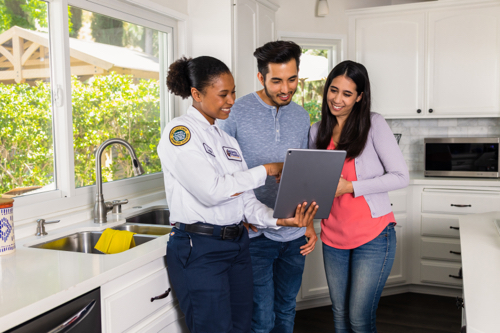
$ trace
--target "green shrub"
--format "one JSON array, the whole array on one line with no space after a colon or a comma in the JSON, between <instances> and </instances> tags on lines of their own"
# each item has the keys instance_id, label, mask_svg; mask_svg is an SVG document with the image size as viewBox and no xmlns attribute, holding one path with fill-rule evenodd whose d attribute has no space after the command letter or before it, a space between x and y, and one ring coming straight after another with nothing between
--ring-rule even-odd
<instances>
[{"instance_id":1,"label":"green shrub","mask_svg":"<svg viewBox=\"0 0 500 333\"><path fill-rule=\"evenodd\" d=\"M160 122L160 90L158 80L140 80L136 84L131 76L112 74L105 76L95 76L83 84L74 77L72 81L73 115L73 132L75 163L75 181L77 187L95 184L95 152L98 146L107 139L117 137L124 139L132 144L146 172L152 173L161 171L161 166L156 150L161 135ZM31 186L43 186L54 182L54 151L53 146L50 83L38 82L35 87L27 84L8 85L0 84L0 194L16 187ZM107 166L103 165L103 182L132 176L131 160L126 151L120 146L106 149L105 154L114 162Z\"/></svg>"}]
</instances>

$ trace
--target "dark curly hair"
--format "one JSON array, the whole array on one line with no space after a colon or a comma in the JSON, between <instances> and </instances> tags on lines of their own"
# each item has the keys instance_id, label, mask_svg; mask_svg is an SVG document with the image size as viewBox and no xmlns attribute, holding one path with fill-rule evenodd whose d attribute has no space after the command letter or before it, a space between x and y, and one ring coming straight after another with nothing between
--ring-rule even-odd
<instances>
[{"instance_id":1,"label":"dark curly hair","mask_svg":"<svg viewBox=\"0 0 500 333\"><path fill-rule=\"evenodd\" d=\"M287 63L292 59L295 59L296 63L297 69L299 69L300 59L302 52L300 46L295 43L291 41L273 41L267 43L260 47L256 49L253 55L257 58L258 71L265 77L269 71L268 63L276 63L280 64Z\"/></svg>"},{"instance_id":2,"label":"dark curly hair","mask_svg":"<svg viewBox=\"0 0 500 333\"><path fill-rule=\"evenodd\" d=\"M172 63L169 68L166 83L168 88L172 93L185 99L191 96L191 87L195 88L199 91L203 93L205 88L212 83L214 79L225 73L230 73L229 68L221 61L213 57L207 56L201 56L196 58L189 58L183 57Z\"/></svg>"}]
</instances>

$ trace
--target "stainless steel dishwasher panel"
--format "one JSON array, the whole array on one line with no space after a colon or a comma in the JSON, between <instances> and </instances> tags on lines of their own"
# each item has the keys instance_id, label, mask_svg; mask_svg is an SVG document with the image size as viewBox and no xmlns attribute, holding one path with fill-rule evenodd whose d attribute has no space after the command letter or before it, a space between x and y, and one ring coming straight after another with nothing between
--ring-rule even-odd
<instances>
[{"instance_id":1,"label":"stainless steel dishwasher panel","mask_svg":"<svg viewBox=\"0 0 500 333\"><path fill-rule=\"evenodd\" d=\"M70 331L72 333L101 333L101 316L100 293L100 287L92 291L87 293L45 313L5 332L6 333L31 333L35 332L52 333L61 333Z\"/></svg>"}]
</instances>

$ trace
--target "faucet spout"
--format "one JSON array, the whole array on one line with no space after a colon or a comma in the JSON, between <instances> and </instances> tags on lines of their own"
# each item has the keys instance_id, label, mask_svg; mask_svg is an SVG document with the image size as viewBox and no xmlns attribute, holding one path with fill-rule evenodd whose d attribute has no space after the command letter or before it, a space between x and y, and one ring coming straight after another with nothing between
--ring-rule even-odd
<instances>
[{"instance_id":1,"label":"faucet spout","mask_svg":"<svg viewBox=\"0 0 500 333\"><path fill-rule=\"evenodd\" d=\"M122 139L118 138L113 138L107 140L100 145L96 152L96 198L94 210L94 223L106 223L107 219L106 215L108 211L112 209L113 207L112 203L108 203L104 202L102 187L102 173L101 166L102 154L105 148L113 144L120 144L125 146L132 160L133 170L135 176L138 176L144 174L144 171L141 164L136 155L135 151L131 145L126 141Z\"/></svg>"}]
</instances>

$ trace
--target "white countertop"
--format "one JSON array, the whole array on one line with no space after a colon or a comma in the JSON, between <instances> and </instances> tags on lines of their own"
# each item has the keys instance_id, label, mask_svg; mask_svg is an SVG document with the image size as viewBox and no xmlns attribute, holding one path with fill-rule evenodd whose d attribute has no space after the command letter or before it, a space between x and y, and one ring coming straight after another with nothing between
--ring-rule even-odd
<instances>
[{"instance_id":1,"label":"white countertop","mask_svg":"<svg viewBox=\"0 0 500 333\"><path fill-rule=\"evenodd\" d=\"M500 236L494 224L494 219L500 219L500 211L481 214L474 214L461 216L459 221L464 293L467 333L485 333L498 332L500 325L499 306L500 292Z\"/></svg>"},{"instance_id":2,"label":"white countertop","mask_svg":"<svg viewBox=\"0 0 500 333\"><path fill-rule=\"evenodd\" d=\"M97 231L120 224L125 223L124 219L128 214L124 211L123 218L113 222L109 222L102 226L94 223L90 220L50 232L47 236L40 237L35 236L29 237L16 241L16 251L8 255L0 256L0 332L18 325L32 318L102 285L118 277L165 255L168 235L162 236L122 253L108 255L80 253L32 248L26 246L62 237L80 231ZM166 205L166 199L142 206L143 210L152 206Z\"/></svg>"},{"instance_id":3,"label":"white countertop","mask_svg":"<svg viewBox=\"0 0 500 333\"><path fill-rule=\"evenodd\" d=\"M419 171L417 172L410 172L410 185L419 185L452 186L470 186L475 187L477 186L500 187L500 178L470 178L448 177L425 177L423 171Z\"/></svg>"}]
</instances>

